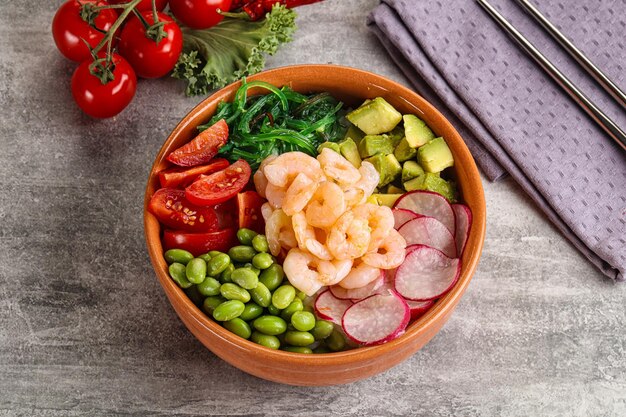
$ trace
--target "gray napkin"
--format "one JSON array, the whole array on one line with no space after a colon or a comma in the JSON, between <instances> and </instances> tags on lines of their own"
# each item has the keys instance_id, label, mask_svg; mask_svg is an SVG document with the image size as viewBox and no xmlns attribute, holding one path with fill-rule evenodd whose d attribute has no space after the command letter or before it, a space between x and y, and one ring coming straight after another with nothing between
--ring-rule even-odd
<instances>
[{"instance_id":1,"label":"gray napkin","mask_svg":"<svg viewBox=\"0 0 626 417\"><path fill-rule=\"evenodd\" d=\"M484 173L492 181L507 173L511 175L569 240L606 275L617 280L624 280L626 272L626 155L491 19L474 0L437 1L401 0L384 0L370 15L367 22L419 93L436 106L458 129ZM587 0L581 3L559 0L534 0L534 4L621 88L626 87L626 1ZM492 4L611 118L622 128L626 128L626 113L512 0L491 0Z\"/></svg>"}]
</instances>

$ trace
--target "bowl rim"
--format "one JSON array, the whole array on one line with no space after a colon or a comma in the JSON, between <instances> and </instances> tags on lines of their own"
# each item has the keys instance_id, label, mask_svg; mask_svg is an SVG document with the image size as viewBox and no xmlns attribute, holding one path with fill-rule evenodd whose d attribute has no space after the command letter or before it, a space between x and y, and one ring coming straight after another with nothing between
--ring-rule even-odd
<instances>
[{"instance_id":1,"label":"bowl rim","mask_svg":"<svg viewBox=\"0 0 626 417\"><path fill-rule=\"evenodd\" d=\"M460 135L449 120L442 115L437 109L416 92L397 82L369 71L346 66L331 64L302 64L276 67L245 78L249 81L262 79L268 75L286 74L303 69L358 74L395 88L398 96L412 103L420 109L426 108L447 124L454 141L458 143L455 158L461 159L465 170L469 170L467 187L473 191L476 207L472 208L473 219L466 246L473 249L469 254L465 250L462 256L462 271L457 281L449 292L441 298L422 316L411 323L404 334L393 340L377 346L364 346L344 351L310 355L271 349L242 338L229 331L210 318L192 302L182 289L169 279L160 241L152 242L148 230L157 220L147 209L151 195L151 185L158 173L157 168L169 151L169 146L180 133L192 123L197 115L235 90L242 84L241 79L215 91L191 109L170 133L160 149L154 161L149 174L144 199L144 234L148 251L156 274L168 297L175 296L198 323L226 342L261 354L268 360L288 361L291 366L308 365L343 365L357 359L361 361L378 357L420 338L439 322L451 313L448 306L455 306L463 294L476 270L482 251L486 227L486 206L483 189L478 169L470 152Z\"/></svg>"}]
</instances>

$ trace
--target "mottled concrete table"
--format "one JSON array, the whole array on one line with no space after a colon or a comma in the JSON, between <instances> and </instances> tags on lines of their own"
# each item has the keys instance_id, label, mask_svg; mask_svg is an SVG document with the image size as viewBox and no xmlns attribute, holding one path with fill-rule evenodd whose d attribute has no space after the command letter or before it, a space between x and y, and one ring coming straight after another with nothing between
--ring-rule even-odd
<instances>
[{"instance_id":1,"label":"mottled concrete table","mask_svg":"<svg viewBox=\"0 0 626 417\"><path fill-rule=\"evenodd\" d=\"M433 341L403 364L373 378L346 386L323 388L299 388L264 382L227 365L202 346L185 328L171 308L153 274L143 240L142 217L143 190L151 162L170 129L202 98L185 98L176 80L140 81L137 99L115 120L95 121L79 113L70 96L69 80L74 67L55 51L48 27L60 1L0 0L0 320L0 415L47 416L173 415L304 416L351 415L496 416L533 415L626 416L626 286L609 282L563 239L511 180L484 184L488 207L487 237L480 267L453 317ZM365 17L378 1L330 0L322 4L300 9L299 30L294 41L269 60L270 67L299 63L338 63L363 68L406 82L365 27Z\"/></svg>"}]
</instances>

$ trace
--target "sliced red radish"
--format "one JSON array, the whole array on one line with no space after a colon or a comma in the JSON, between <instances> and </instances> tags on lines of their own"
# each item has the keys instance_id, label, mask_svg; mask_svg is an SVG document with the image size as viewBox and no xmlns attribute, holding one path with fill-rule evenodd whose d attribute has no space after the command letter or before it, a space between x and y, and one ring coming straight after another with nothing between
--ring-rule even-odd
<instances>
[{"instance_id":1,"label":"sliced red radish","mask_svg":"<svg viewBox=\"0 0 626 417\"><path fill-rule=\"evenodd\" d=\"M409 221L416 218L421 216L409 210L405 209L398 209L394 208L392 211L394 218L395 222L394 226L396 230L400 228L403 224Z\"/></svg>"},{"instance_id":2,"label":"sliced red radish","mask_svg":"<svg viewBox=\"0 0 626 417\"><path fill-rule=\"evenodd\" d=\"M394 282L395 290L402 296L408 299L419 301L426 301L435 299L440 297L449 291L456 282L460 275L461 265L458 258L450 258L440 251L434 248L423 245L419 245L407 255L403 264L397 269Z\"/></svg>"},{"instance_id":3,"label":"sliced red radish","mask_svg":"<svg viewBox=\"0 0 626 417\"><path fill-rule=\"evenodd\" d=\"M384 343L394 339L403 334L410 319L410 311L406 301L392 289L383 294L376 294L354 304L345 311L342 321L342 326L348 338L362 345L375 345Z\"/></svg>"},{"instance_id":4,"label":"sliced red radish","mask_svg":"<svg viewBox=\"0 0 626 417\"><path fill-rule=\"evenodd\" d=\"M328 320L336 324L340 325L344 313L353 303L348 300L337 299L328 289L319 294L315 302L315 310L318 316L323 319Z\"/></svg>"},{"instance_id":5,"label":"sliced red radish","mask_svg":"<svg viewBox=\"0 0 626 417\"><path fill-rule=\"evenodd\" d=\"M455 235L455 220L454 213L446 198L439 194L434 192L418 190L404 194L396 201L393 207L395 209L405 209L421 215L435 218L445 225L452 234Z\"/></svg>"},{"instance_id":6,"label":"sliced red radish","mask_svg":"<svg viewBox=\"0 0 626 417\"><path fill-rule=\"evenodd\" d=\"M400 235L402 235L406 241L407 246L416 244L425 245L438 249L451 258L455 258L457 254L455 239L446 226L435 218L423 216L405 223L399 230Z\"/></svg>"},{"instance_id":7,"label":"sliced red radish","mask_svg":"<svg viewBox=\"0 0 626 417\"><path fill-rule=\"evenodd\" d=\"M346 289L338 285L330 286L329 289L332 294L337 298L343 300L347 300L358 301L362 299L366 298L378 292L385 282L385 271L380 269L381 273L379 278L360 288L350 289Z\"/></svg>"},{"instance_id":8,"label":"sliced red radish","mask_svg":"<svg viewBox=\"0 0 626 417\"><path fill-rule=\"evenodd\" d=\"M455 236L457 252L458 257L461 257L471 229L472 217L471 211L468 206L461 204L452 204L451 206L455 215L455 220L456 236Z\"/></svg>"},{"instance_id":9,"label":"sliced red radish","mask_svg":"<svg viewBox=\"0 0 626 417\"><path fill-rule=\"evenodd\" d=\"M406 300L407 304L410 308L411 320L415 320L421 316L427 311L434 305L434 300L424 301L420 301Z\"/></svg>"}]
</instances>

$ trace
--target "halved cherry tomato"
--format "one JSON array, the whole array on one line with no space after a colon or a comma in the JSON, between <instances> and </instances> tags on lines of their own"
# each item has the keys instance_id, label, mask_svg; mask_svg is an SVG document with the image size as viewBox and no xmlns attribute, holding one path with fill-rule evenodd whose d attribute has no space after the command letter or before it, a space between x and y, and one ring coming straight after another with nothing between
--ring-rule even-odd
<instances>
[{"instance_id":1,"label":"halved cherry tomato","mask_svg":"<svg viewBox=\"0 0 626 417\"><path fill-rule=\"evenodd\" d=\"M218 223L220 229L232 228L237 229L238 225L238 211L236 199L233 198L222 203L215 205L214 209L218 217Z\"/></svg>"},{"instance_id":2,"label":"halved cherry tomato","mask_svg":"<svg viewBox=\"0 0 626 417\"><path fill-rule=\"evenodd\" d=\"M261 197L256 191L245 191L247 192L242 192L237 195L239 222L239 228L246 228L251 229L259 233L265 233L265 224L261 212L261 206L266 200Z\"/></svg>"},{"instance_id":3,"label":"halved cherry tomato","mask_svg":"<svg viewBox=\"0 0 626 417\"><path fill-rule=\"evenodd\" d=\"M163 188L175 188L179 186L185 187L192 183L200 174L209 174L223 169L229 166L229 163L226 159L220 158L218 159L214 159L210 164L187 168L182 168L178 167L172 168L159 172L159 179L160 183Z\"/></svg>"},{"instance_id":4,"label":"halved cherry tomato","mask_svg":"<svg viewBox=\"0 0 626 417\"><path fill-rule=\"evenodd\" d=\"M238 244L235 229L223 229L215 232L203 233L189 233L178 231L164 230L163 241L164 250L175 249L183 249L191 252L194 256L198 256L212 250L216 250L226 252L232 247Z\"/></svg>"},{"instance_id":5,"label":"halved cherry tomato","mask_svg":"<svg viewBox=\"0 0 626 417\"><path fill-rule=\"evenodd\" d=\"M153 195L148 206L149 211L156 216L161 223L174 229L192 232L211 232L219 229L219 221L216 213L214 207L200 207L193 204L186 199L184 190L167 188L161 188Z\"/></svg>"},{"instance_id":6,"label":"halved cherry tomato","mask_svg":"<svg viewBox=\"0 0 626 417\"><path fill-rule=\"evenodd\" d=\"M186 144L170 153L166 159L175 164L181 166L195 166L209 162L217 153L220 148L227 142L229 131L227 123L222 119L217 122L205 130L199 133L196 137Z\"/></svg>"},{"instance_id":7,"label":"halved cherry tomato","mask_svg":"<svg viewBox=\"0 0 626 417\"><path fill-rule=\"evenodd\" d=\"M232 198L243 189L250 179L251 173L251 169L248 163L244 160L238 160L227 168L221 171L208 175L202 175L189 186L185 190L185 196L191 202L198 205L214 205L223 202Z\"/></svg>"}]
</instances>

